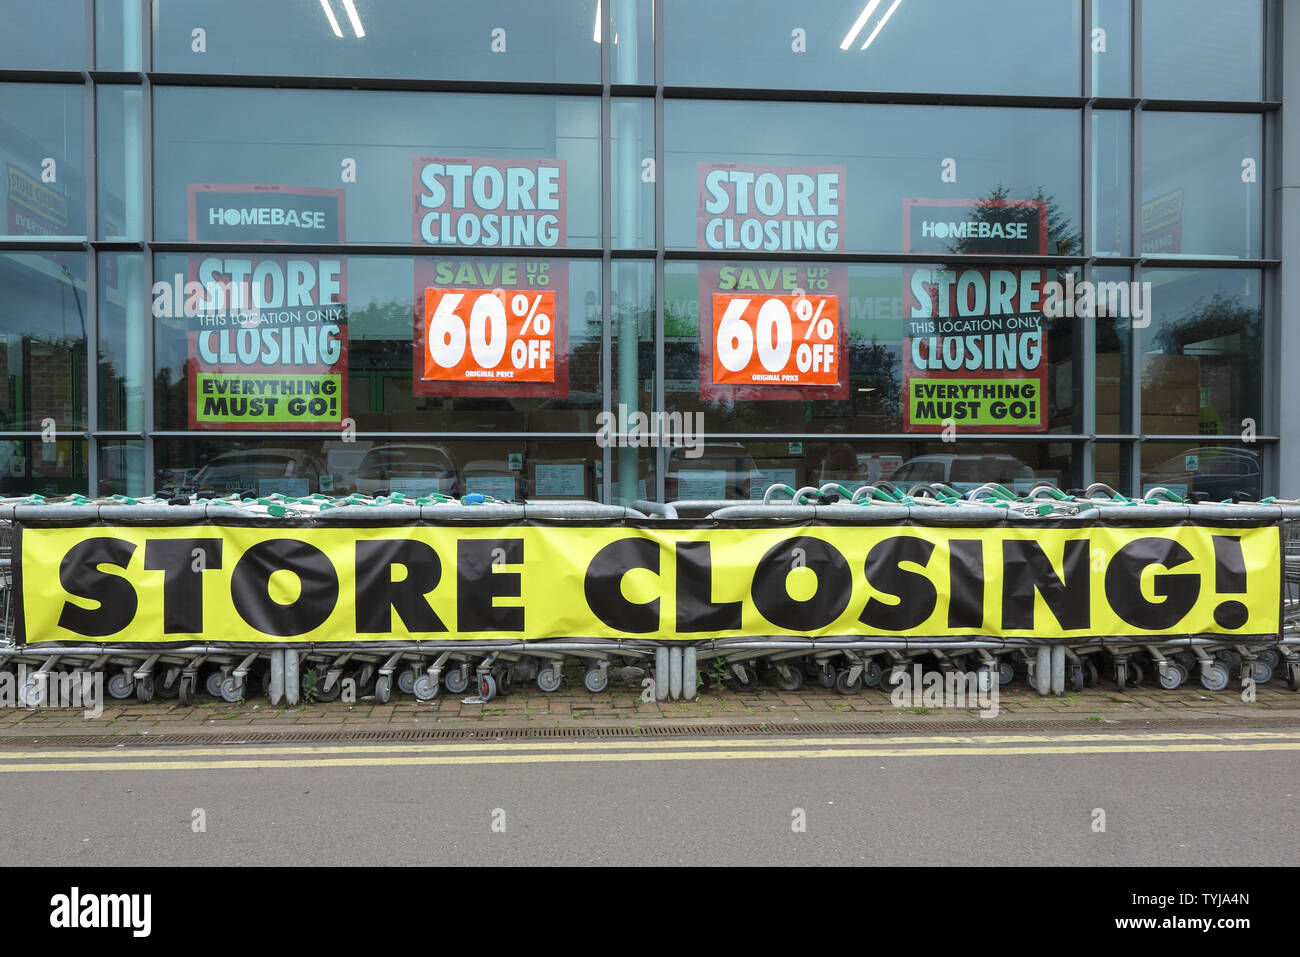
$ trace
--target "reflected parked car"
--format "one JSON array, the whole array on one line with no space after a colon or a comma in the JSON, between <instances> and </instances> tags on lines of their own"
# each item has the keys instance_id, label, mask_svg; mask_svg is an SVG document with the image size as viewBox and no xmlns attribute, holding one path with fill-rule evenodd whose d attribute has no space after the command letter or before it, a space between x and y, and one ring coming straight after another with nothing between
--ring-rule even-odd
<instances>
[{"instance_id":1,"label":"reflected parked car","mask_svg":"<svg viewBox=\"0 0 1300 957\"><path fill-rule=\"evenodd\" d=\"M369 496L382 491L397 492L412 496L423 496L435 492L451 496L459 496L461 492L460 476L454 457L446 447L438 444L411 442L379 445L368 451L358 467L354 487L355 491Z\"/></svg>"},{"instance_id":2,"label":"reflected parked car","mask_svg":"<svg viewBox=\"0 0 1300 957\"><path fill-rule=\"evenodd\" d=\"M905 490L917 484L941 483L963 492L991 482L1012 488L1017 480L1033 480L1036 473L1027 465L1012 456L1004 454L975 455L949 454L929 454L915 457L902 464L888 481Z\"/></svg>"},{"instance_id":3,"label":"reflected parked car","mask_svg":"<svg viewBox=\"0 0 1300 957\"><path fill-rule=\"evenodd\" d=\"M323 463L313 454L298 449L241 449L219 455L200 471L194 480L198 492L211 491L224 495L238 492L248 494L265 495L277 492L287 495L306 495L320 491L321 476L325 471Z\"/></svg>"},{"instance_id":4,"label":"reflected parked car","mask_svg":"<svg viewBox=\"0 0 1300 957\"><path fill-rule=\"evenodd\" d=\"M1235 492L1242 492L1257 500L1262 490L1262 472L1259 452L1232 446L1201 446L1189 448L1167 459L1144 474L1144 486L1162 486L1181 493L1204 492L1214 501L1230 499Z\"/></svg>"}]
</instances>

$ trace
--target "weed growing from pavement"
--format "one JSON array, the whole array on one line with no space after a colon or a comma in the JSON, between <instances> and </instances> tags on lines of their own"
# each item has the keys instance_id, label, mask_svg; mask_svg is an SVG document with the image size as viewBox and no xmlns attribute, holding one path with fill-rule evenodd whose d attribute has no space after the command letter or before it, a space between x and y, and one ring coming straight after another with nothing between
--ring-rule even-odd
<instances>
[{"instance_id":1,"label":"weed growing from pavement","mask_svg":"<svg viewBox=\"0 0 1300 957\"><path fill-rule=\"evenodd\" d=\"M319 677L315 668L310 668L303 674L302 689L302 700L306 703L313 703L317 700L319 693L318 683Z\"/></svg>"}]
</instances>

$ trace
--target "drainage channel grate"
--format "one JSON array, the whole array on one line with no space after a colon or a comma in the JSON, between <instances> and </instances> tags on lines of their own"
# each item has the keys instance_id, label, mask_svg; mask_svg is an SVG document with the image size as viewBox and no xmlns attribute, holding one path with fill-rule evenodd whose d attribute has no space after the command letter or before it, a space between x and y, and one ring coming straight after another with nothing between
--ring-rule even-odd
<instances>
[{"instance_id":1,"label":"drainage channel grate","mask_svg":"<svg viewBox=\"0 0 1300 957\"><path fill-rule=\"evenodd\" d=\"M1163 719L1115 719L1104 723L1092 721L916 721L727 725L718 724L553 728L452 729L361 729L338 731L297 730L280 732L234 733L165 733L142 735L86 735L0 736L0 748L67 747L132 748L165 746L341 743L345 742L428 741L493 742L507 740L713 737L843 735L871 735L933 733L981 734L986 733L1095 731L1101 734L1116 730L1183 731L1188 730L1209 731L1278 728L1300 729L1300 719L1286 718L1220 716L1211 718Z\"/></svg>"}]
</instances>

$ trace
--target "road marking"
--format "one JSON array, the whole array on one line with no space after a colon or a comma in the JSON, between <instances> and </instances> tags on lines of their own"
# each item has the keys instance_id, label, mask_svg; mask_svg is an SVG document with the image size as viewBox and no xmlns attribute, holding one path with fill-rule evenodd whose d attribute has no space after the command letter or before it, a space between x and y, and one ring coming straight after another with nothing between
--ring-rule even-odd
<instances>
[{"instance_id":1,"label":"road marking","mask_svg":"<svg viewBox=\"0 0 1300 957\"><path fill-rule=\"evenodd\" d=\"M756 748L789 748L793 746L859 747L866 743L862 736L850 737L719 738L674 740L666 739L616 742L606 741L488 741L468 743L278 746L206 746L144 749L131 747L105 752L101 748L0 752L0 761L17 760L97 757L103 760L151 757L356 754L391 753L457 753L491 751L623 751L665 749ZM868 739L872 745L970 744L975 745L1029 743L1039 744L1108 741L1213 741L1300 740L1300 730L1293 732L1248 731L1234 732L1083 733L1054 735L1013 734L881 736Z\"/></svg>"},{"instance_id":2,"label":"road marking","mask_svg":"<svg viewBox=\"0 0 1300 957\"><path fill-rule=\"evenodd\" d=\"M1238 743L1121 745L1062 745L997 747L939 747L679 752L565 753L520 754L475 754L261 760L84 762L80 763L0 763L0 773L65 772L285 769L345 767L398 767L460 765L528 764L787 759L1077 755L1082 754L1231 753L1254 751L1299 751L1300 742L1271 741Z\"/></svg>"}]
</instances>

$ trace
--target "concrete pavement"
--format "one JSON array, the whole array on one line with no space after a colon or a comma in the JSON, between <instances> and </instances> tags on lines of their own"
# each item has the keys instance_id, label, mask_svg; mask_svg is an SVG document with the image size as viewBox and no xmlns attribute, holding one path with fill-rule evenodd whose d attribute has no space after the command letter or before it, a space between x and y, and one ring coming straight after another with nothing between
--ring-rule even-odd
<instances>
[{"instance_id":1,"label":"concrete pavement","mask_svg":"<svg viewBox=\"0 0 1300 957\"><path fill-rule=\"evenodd\" d=\"M1107 684L1059 697L1042 697L1020 682L1001 688L997 718L982 718L976 709L895 708L885 692L869 689L856 696L843 696L809 685L794 694L763 686L751 693L706 691L692 702L643 702L639 686L613 684L601 694L590 694L577 683L570 683L553 695L542 694L532 683L518 685L510 696L485 703L465 703L466 696L443 694L428 704L400 695L384 706L364 697L353 703L304 704L294 708L272 708L264 697L233 705L202 695L190 709L158 698L148 704L108 699L101 717L88 719L76 710L0 708L0 740L77 735L139 736L169 734L388 732L445 729L534 731L553 734L579 729L639 729L705 726L740 730L823 724L881 727L995 727L1008 724L1072 723L1157 725L1171 721L1277 725L1291 722L1300 728L1300 696L1276 681L1258 688L1255 702L1244 702L1238 691L1209 692L1192 683L1170 692L1152 686L1121 692Z\"/></svg>"}]
</instances>

